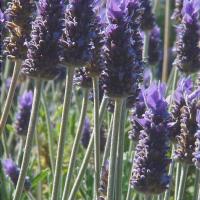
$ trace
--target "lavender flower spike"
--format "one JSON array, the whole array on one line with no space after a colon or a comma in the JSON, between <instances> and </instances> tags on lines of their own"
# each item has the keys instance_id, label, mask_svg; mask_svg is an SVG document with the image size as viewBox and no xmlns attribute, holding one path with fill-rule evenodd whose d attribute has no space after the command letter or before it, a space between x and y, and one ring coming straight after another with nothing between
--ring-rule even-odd
<instances>
[{"instance_id":1,"label":"lavender flower spike","mask_svg":"<svg viewBox=\"0 0 200 200\"><path fill-rule=\"evenodd\" d=\"M134 41L132 35L132 29L128 26L131 25L128 19L127 21L128 11L125 5L126 1L122 1L121 4L117 4L114 0L112 0L110 5L108 8L108 14L109 24L107 28L106 33L107 38L105 51L106 57L105 55L106 66L102 74L103 89L104 89L106 95L112 98L119 97L137 96L139 91L138 85L141 80L141 74L143 70L143 66L141 64L137 59L137 54L133 46Z\"/></svg>"},{"instance_id":2,"label":"lavender flower spike","mask_svg":"<svg viewBox=\"0 0 200 200\"><path fill-rule=\"evenodd\" d=\"M28 76L35 78L48 79L46 80L53 79L58 73L57 65L60 63L59 57L61 56L61 48L59 44L60 39L62 34L62 22L61 20L63 16L63 10L64 6L62 0L39 0L39 14L34 22L33 22L30 42L27 43L28 50L27 54L27 58L23 64L22 68L22 72Z\"/></svg>"},{"instance_id":3,"label":"lavender flower spike","mask_svg":"<svg viewBox=\"0 0 200 200\"><path fill-rule=\"evenodd\" d=\"M12 0L9 4L8 2L8 6L7 10L4 12L4 18L6 26L10 33L10 36L4 39L5 52L4 52L8 57L18 59L24 60L26 56L27 48L25 44L30 38L31 26L31 22L33 21L34 17L35 7L35 3L31 0Z\"/></svg>"},{"instance_id":4,"label":"lavender flower spike","mask_svg":"<svg viewBox=\"0 0 200 200\"><path fill-rule=\"evenodd\" d=\"M17 166L11 159L8 159L3 161L3 166L5 173L11 180L15 186L16 186L18 179L20 170ZM24 184L24 188L26 191L30 190L31 186L31 183L29 177L26 177L25 180Z\"/></svg>"},{"instance_id":5,"label":"lavender flower spike","mask_svg":"<svg viewBox=\"0 0 200 200\"><path fill-rule=\"evenodd\" d=\"M100 19L96 14L95 7L96 1L92 0L81 0L77 1L75 0L71 0L68 5L65 12L64 31L61 42L64 50L63 56L63 60L68 66L79 67L83 66L87 66L87 72L92 76L100 73L102 68L104 64L102 60L102 56L103 34Z\"/></svg>"},{"instance_id":6,"label":"lavender flower spike","mask_svg":"<svg viewBox=\"0 0 200 200\"><path fill-rule=\"evenodd\" d=\"M17 135L26 136L28 128L28 126L30 118L31 109L32 107L33 95L32 91L27 91L29 92L24 92L24 94L20 97L19 102L19 110L17 114L15 126Z\"/></svg>"},{"instance_id":7,"label":"lavender flower spike","mask_svg":"<svg viewBox=\"0 0 200 200\"><path fill-rule=\"evenodd\" d=\"M199 44L200 30L200 26L198 20L199 16L200 4L198 0L184 0L183 5L182 14L183 16L181 24L177 27L177 32L176 51L177 55L174 64L176 66L183 72L187 74L193 73L198 71L199 70L200 62L200 49L198 45Z\"/></svg>"},{"instance_id":8,"label":"lavender flower spike","mask_svg":"<svg viewBox=\"0 0 200 200\"><path fill-rule=\"evenodd\" d=\"M141 125L143 129L141 130L138 143L136 147L136 151L135 156L133 163L132 176L131 181L131 185L138 191L147 194L159 194L164 192L167 188L169 184L170 178L168 175L167 168L170 161L167 156L169 148L168 135L167 122L169 115L167 109L167 104L164 98L164 92L165 90L163 85L152 84L148 89L144 91L144 99L146 104L147 110L143 118L137 120Z\"/></svg>"},{"instance_id":9,"label":"lavender flower spike","mask_svg":"<svg viewBox=\"0 0 200 200\"><path fill-rule=\"evenodd\" d=\"M183 6L183 0L175 0L175 9L173 13L172 18L175 22L176 23L178 24L181 23L182 17L182 13L181 13Z\"/></svg>"}]
</instances>

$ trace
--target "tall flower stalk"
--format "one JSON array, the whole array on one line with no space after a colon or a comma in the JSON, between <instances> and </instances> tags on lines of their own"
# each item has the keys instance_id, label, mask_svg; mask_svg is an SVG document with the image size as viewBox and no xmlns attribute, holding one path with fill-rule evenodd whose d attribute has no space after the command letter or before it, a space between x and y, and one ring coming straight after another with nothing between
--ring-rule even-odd
<instances>
[{"instance_id":1,"label":"tall flower stalk","mask_svg":"<svg viewBox=\"0 0 200 200\"><path fill-rule=\"evenodd\" d=\"M78 174L70 193L68 200L74 200L75 198L76 192L77 192L79 188L85 172L87 168L89 162L90 156L91 156L94 145L94 130L93 132L90 141L81 166ZM99 112L99 118L100 124L98 125L101 125L106 108L108 104L108 100L104 95L104 98L102 100Z\"/></svg>"},{"instance_id":2,"label":"tall flower stalk","mask_svg":"<svg viewBox=\"0 0 200 200\"><path fill-rule=\"evenodd\" d=\"M136 42L131 27L133 24L131 23L132 15L128 15L132 12L129 12L132 5L132 1L121 1L119 5L115 0L111 0L113 1L108 2L107 10L107 14L109 22L106 32L106 47L105 51L106 57L106 66L101 76L102 76L103 87L106 95L110 98L114 100L115 104L114 112L110 154L109 163L108 188L107 193L107 199L113 199L114 197L115 184L116 178L115 176L116 170L117 146L119 135L120 126L121 122L120 122L122 110L122 106L124 101L127 97L132 96L136 97L138 94L138 84L141 80L141 75L142 69L141 62L137 58L138 52L132 49Z\"/></svg>"},{"instance_id":3,"label":"tall flower stalk","mask_svg":"<svg viewBox=\"0 0 200 200\"><path fill-rule=\"evenodd\" d=\"M64 189L62 199L64 200L68 198L70 187L71 180L72 178L73 170L75 166L76 157L80 141L81 137L81 132L82 134L85 119L87 110L88 98L88 89L85 89L84 94L82 105L82 107L79 122L76 134L74 141L74 143L72 149L69 165L68 170L66 177Z\"/></svg>"},{"instance_id":4,"label":"tall flower stalk","mask_svg":"<svg viewBox=\"0 0 200 200\"><path fill-rule=\"evenodd\" d=\"M57 66L59 62L60 48L58 42L61 36L62 28L60 20L62 15L62 7L63 9L62 1L58 0L40 0L39 3L39 14L33 23L32 28L30 41L27 44L28 51L27 52L27 58L24 62L22 68L22 72L31 78L35 79L35 87L34 94L33 103L26 141L24 153L19 178L17 184L16 190L14 194L14 200L18 200L21 198L21 194L23 190L23 186L28 167L31 152L32 142L33 141L39 107L41 93L42 81L45 80L50 80L54 78L57 74Z\"/></svg>"}]
</instances>

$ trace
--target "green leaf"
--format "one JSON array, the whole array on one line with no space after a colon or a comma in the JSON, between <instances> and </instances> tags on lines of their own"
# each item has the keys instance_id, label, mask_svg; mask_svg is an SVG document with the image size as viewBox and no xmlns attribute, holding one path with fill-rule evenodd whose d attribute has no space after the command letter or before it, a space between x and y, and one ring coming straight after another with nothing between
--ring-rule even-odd
<instances>
[{"instance_id":1,"label":"green leaf","mask_svg":"<svg viewBox=\"0 0 200 200\"><path fill-rule=\"evenodd\" d=\"M50 170L48 169L44 169L46 170L42 170L41 173L40 173L33 179L32 184L32 188L36 187L40 181L42 181L47 178L47 177L50 172Z\"/></svg>"}]
</instances>

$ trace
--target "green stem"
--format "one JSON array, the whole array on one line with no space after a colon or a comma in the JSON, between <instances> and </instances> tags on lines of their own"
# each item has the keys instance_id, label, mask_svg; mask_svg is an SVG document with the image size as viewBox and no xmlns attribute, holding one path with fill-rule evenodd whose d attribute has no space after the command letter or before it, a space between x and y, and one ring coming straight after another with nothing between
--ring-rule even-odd
<instances>
[{"instance_id":1,"label":"green stem","mask_svg":"<svg viewBox=\"0 0 200 200\"><path fill-rule=\"evenodd\" d=\"M182 197L184 197L185 185L186 183L188 170L189 166L187 164L183 164L182 167L182 169L181 174L179 187L177 199L175 200L181 200L185 199Z\"/></svg>"},{"instance_id":2,"label":"green stem","mask_svg":"<svg viewBox=\"0 0 200 200\"><path fill-rule=\"evenodd\" d=\"M152 196L150 195L145 195L145 198L143 199L148 200L152 200Z\"/></svg>"},{"instance_id":3,"label":"green stem","mask_svg":"<svg viewBox=\"0 0 200 200\"><path fill-rule=\"evenodd\" d=\"M32 143L36 125L37 121L37 117L39 109L40 97L41 93L41 89L42 81L39 79L37 79L35 83L35 85L33 101L30 119L27 136L25 146L24 152L21 169L20 171L19 178L17 184L16 189L13 200L20 200L21 195L24 187L24 183L26 175L28 168L29 161L32 147Z\"/></svg>"},{"instance_id":4,"label":"green stem","mask_svg":"<svg viewBox=\"0 0 200 200\"><path fill-rule=\"evenodd\" d=\"M99 117L99 78L97 77L93 77L92 79L93 83L93 87L94 101L94 115L93 113L94 119L94 158L95 180L95 190L96 198L97 200L99 195L99 191L100 175L100 134Z\"/></svg>"},{"instance_id":5,"label":"green stem","mask_svg":"<svg viewBox=\"0 0 200 200\"><path fill-rule=\"evenodd\" d=\"M193 200L197 200L198 199L198 195L200 183L200 173L199 169L196 169L195 183L194 193L194 197Z\"/></svg>"},{"instance_id":6,"label":"green stem","mask_svg":"<svg viewBox=\"0 0 200 200\"><path fill-rule=\"evenodd\" d=\"M148 54L149 46L149 42L150 36L148 31L144 32L144 40L143 55L143 61L146 63L148 63L148 59L149 55Z\"/></svg>"},{"instance_id":7,"label":"green stem","mask_svg":"<svg viewBox=\"0 0 200 200\"><path fill-rule=\"evenodd\" d=\"M13 74L10 87L8 92L8 96L7 96L3 111L1 118L0 125L0 134L1 136L3 132L6 124L9 113L12 103L12 102L14 95L17 83L17 82L19 75L21 67L21 61L17 60L15 63Z\"/></svg>"},{"instance_id":8,"label":"green stem","mask_svg":"<svg viewBox=\"0 0 200 200\"><path fill-rule=\"evenodd\" d=\"M53 137L51 129L50 120L50 115L48 109L47 102L43 91L42 93L42 102L45 114L47 128L48 140L48 146L49 150L50 160L51 165L52 173L54 176L55 168L54 152L53 148L54 146L53 140Z\"/></svg>"},{"instance_id":9,"label":"green stem","mask_svg":"<svg viewBox=\"0 0 200 200\"><path fill-rule=\"evenodd\" d=\"M181 164L179 162L177 163L176 172L175 187L175 200L177 199L179 185L180 181L181 171Z\"/></svg>"},{"instance_id":10,"label":"green stem","mask_svg":"<svg viewBox=\"0 0 200 200\"><path fill-rule=\"evenodd\" d=\"M37 150L37 161L38 165L37 172L39 175L41 172L41 167L40 156L39 141L38 134L37 131L35 135L35 139ZM37 186L37 200L42 200L42 183L40 180Z\"/></svg>"},{"instance_id":11,"label":"green stem","mask_svg":"<svg viewBox=\"0 0 200 200\"><path fill-rule=\"evenodd\" d=\"M120 98L116 98L118 99L115 99L115 105L113 122L113 126L111 142L111 146L109 164L109 168L108 183L107 200L113 200L114 198L115 179L116 166L117 148L117 142L116 138L118 137L119 133L121 116L123 101L124 100Z\"/></svg>"},{"instance_id":12,"label":"green stem","mask_svg":"<svg viewBox=\"0 0 200 200\"><path fill-rule=\"evenodd\" d=\"M169 176L172 177L173 177L174 171L175 161L173 159L174 153L174 149L175 151L174 145L172 146L172 150L171 157L172 161L169 167ZM172 184L172 179L169 184L169 186L165 193L164 198L164 200L169 200L170 199L170 195Z\"/></svg>"},{"instance_id":13,"label":"green stem","mask_svg":"<svg viewBox=\"0 0 200 200\"><path fill-rule=\"evenodd\" d=\"M64 102L62 116L61 123L59 140L58 145L56 164L54 177L53 184L53 188L51 200L56 200L60 199L59 194L61 180L62 172L62 167L64 150L64 146L66 141L67 131L67 126L68 118L70 107L72 93L73 77L75 68L73 67L67 67L68 71L66 79L66 84L64 98Z\"/></svg>"},{"instance_id":14,"label":"green stem","mask_svg":"<svg viewBox=\"0 0 200 200\"><path fill-rule=\"evenodd\" d=\"M25 143L25 138L26 137L22 136L20 138L20 144L19 151L17 159L17 163L20 168L21 166L21 165L23 157L23 151Z\"/></svg>"},{"instance_id":15,"label":"green stem","mask_svg":"<svg viewBox=\"0 0 200 200\"><path fill-rule=\"evenodd\" d=\"M85 155L84 159L83 159L81 167L79 168L79 172L72 188L69 196L68 200L74 200L75 198L76 192L77 192L79 188L85 172L87 168L89 162L90 156L91 156L94 145L94 131L93 131L88 147L86 152ZM99 125L100 127L103 119L103 118L106 107L108 103L108 99L104 96L104 97L101 104L99 114Z\"/></svg>"},{"instance_id":16,"label":"green stem","mask_svg":"<svg viewBox=\"0 0 200 200\"><path fill-rule=\"evenodd\" d=\"M3 104L6 91L6 79L7 79L9 75L9 71L12 63L11 62L8 58L6 60L4 70L5 68L1 81L2 79L1 93L1 95L0 100L2 106ZM1 110L2 108L0 107L0 114L2 110Z\"/></svg>"},{"instance_id":17,"label":"green stem","mask_svg":"<svg viewBox=\"0 0 200 200\"><path fill-rule=\"evenodd\" d=\"M168 78L168 72L169 56L169 50L170 34L170 14L171 0L166 0L165 7L165 23L164 40L164 52L163 67L162 78L162 82L166 82Z\"/></svg>"},{"instance_id":18,"label":"green stem","mask_svg":"<svg viewBox=\"0 0 200 200\"><path fill-rule=\"evenodd\" d=\"M124 101L123 104L122 112L121 116L120 127L118 140L117 153L117 159L116 178L116 195L118 198L118 200L121 200L122 198L122 184L123 166L123 162L124 144L124 139L125 135L124 131L126 119L127 114L126 105L126 101Z\"/></svg>"},{"instance_id":19,"label":"green stem","mask_svg":"<svg viewBox=\"0 0 200 200\"><path fill-rule=\"evenodd\" d=\"M76 134L73 145L70 159L69 164L68 170L65 182L64 191L63 193L62 200L67 200L69 194L70 186L71 181L73 173L73 170L75 167L76 158L80 142L82 132L84 124L87 111L88 100L88 96L89 92L88 89L85 89L84 94L81 111L79 122Z\"/></svg>"},{"instance_id":20,"label":"green stem","mask_svg":"<svg viewBox=\"0 0 200 200\"><path fill-rule=\"evenodd\" d=\"M30 200L36 200L34 196L33 196L31 192L28 192L26 193L29 199Z\"/></svg>"},{"instance_id":21,"label":"green stem","mask_svg":"<svg viewBox=\"0 0 200 200\"><path fill-rule=\"evenodd\" d=\"M113 120L113 116L112 116L109 129L108 132L108 134L106 144L104 153L103 158L102 165L103 167L105 163L109 156L110 148L112 134L112 130Z\"/></svg>"}]
</instances>

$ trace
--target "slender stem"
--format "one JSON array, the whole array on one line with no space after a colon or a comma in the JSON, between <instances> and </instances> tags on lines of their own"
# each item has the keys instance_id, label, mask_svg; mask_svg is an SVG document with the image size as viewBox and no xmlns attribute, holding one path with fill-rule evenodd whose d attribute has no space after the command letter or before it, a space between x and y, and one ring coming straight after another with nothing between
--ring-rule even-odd
<instances>
[{"instance_id":1,"label":"slender stem","mask_svg":"<svg viewBox=\"0 0 200 200\"><path fill-rule=\"evenodd\" d=\"M107 200L112 200L114 199L114 195L115 175L116 166L117 148L117 142L116 138L117 138L119 133L121 116L123 101L123 99L119 98L117 99L115 99L114 119L113 120L113 128L111 142L111 146L109 164L109 168L108 183Z\"/></svg>"},{"instance_id":2,"label":"slender stem","mask_svg":"<svg viewBox=\"0 0 200 200\"><path fill-rule=\"evenodd\" d=\"M25 146L24 152L21 169L20 171L19 178L17 184L16 189L13 200L20 200L21 195L24 187L24 183L26 175L28 168L29 161L32 147L32 143L35 130L36 122L37 122L37 118L39 107L40 100L41 90L42 81L39 79L37 79L35 83L35 85L33 101L30 119L27 136Z\"/></svg>"},{"instance_id":3,"label":"slender stem","mask_svg":"<svg viewBox=\"0 0 200 200\"><path fill-rule=\"evenodd\" d=\"M71 98L72 94L72 87L73 83L74 67L67 67L68 71L66 79L66 84L64 98L64 102L62 116L61 123L59 140L58 145L56 164L54 177L53 184L53 188L51 200L56 200L60 199L59 196L60 184L62 173L62 167L64 150L64 146L66 141L67 131L67 126L68 118L70 107Z\"/></svg>"},{"instance_id":4,"label":"slender stem","mask_svg":"<svg viewBox=\"0 0 200 200\"><path fill-rule=\"evenodd\" d=\"M159 0L154 0L153 9L153 13L156 13L159 3Z\"/></svg>"},{"instance_id":5,"label":"slender stem","mask_svg":"<svg viewBox=\"0 0 200 200\"><path fill-rule=\"evenodd\" d=\"M185 188L186 181L187 179L187 175L189 166L187 164L183 164L182 167L182 169L181 174L179 187L177 199L175 200L183 200Z\"/></svg>"},{"instance_id":6,"label":"slender stem","mask_svg":"<svg viewBox=\"0 0 200 200\"><path fill-rule=\"evenodd\" d=\"M25 143L25 138L26 137L22 136L20 138L20 144L19 151L17 159L17 163L20 168L21 166L23 155L23 151Z\"/></svg>"},{"instance_id":7,"label":"slender stem","mask_svg":"<svg viewBox=\"0 0 200 200\"><path fill-rule=\"evenodd\" d=\"M38 135L37 131L35 135L35 139L37 150L37 160L38 166L37 171L39 175L41 172L41 167L40 156L39 141ZM37 187L37 200L42 200L42 183L40 180Z\"/></svg>"},{"instance_id":8,"label":"slender stem","mask_svg":"<svg viewBox=\"0 0 200 200\"><path fill-rule=\"evenodd\" d=\"M8 148L6 135L4 131L2 134L2 142L4 153L7 159L9 156L9 152Z\"/></svg>"},{"instance_id":9,"label":"slender stem","mask_svg":"<svg viewBox=\"0 0 200 200\"><path fill-rule=\"evenodd\" d=\"M89 92L88 89L85 89L84 94L81 111L79 122L76 134L73 145L70 159L69 164L68 170L65 182L64 191L63 193L62 200L67 200L69 193L71 180L72 178L73 170L75 166L76 158L80 142L82 132L86 115L87 111L88 100L88 96Z\"/></svg>"},{"instance_id":10,"label":"slender stem","mask_svg":"<svg viewBox=\"0 0 200 200\"><path fill-rule=\"evenodd\" d=\"M174 171L175 162L173 158L175 148L173 144L172 149L171 157L172 161L170 164L169 169L169 176L172 177L173 177ZM165 193L164 198L164 200L169 200L170 199L170 195L172 184L172 180L171 180L168 188Z\"/></svg>"},{"instance_id":11,"label":"slender stem","mask_svg":"<svg viewBox=\"0 0 200 200\"><path fill-rule=\"evenodd\" d=\"M169 56L169 50L170 34L170 14L171 0L166 0L165 7L165 23L164 40L164 55L163 64L162 81L165 82L166 82L168 77L168 72Z\"/></svg>"},{"instance_id":12,"label":"slender stem","mask_svg":"<svg viewBox=\"0 0 200 200\"><path fill-rule=\"evenodd\" d=\"M50 120L50 115L48 109L47 102L43 91L42 94L42 102L44 109L46 121L47 128L48 140L48 146L49 150L50 160L51 165L52 173L54 176L55 168L54 152L53 148L54 146L53 140L53 137L51 129Z\"/></svg>"},{"instance_id":13,"label":"slender stem","mask_svg":"<svg viewBox=\"0 0 200 200\"><path fill-rule=\"evenodd\" d=\"M181 164L179 162L177 163L176 172L175 187L175 200L177 199L179 185L180 181L181 171Z\"/></svg>"},{"instance_id":14,"label":"slender stem","mask_svg":"<svg viewBox=\"0 0 200 200\"><path fill-rule=\"evenodd\" d=\"M118 200L121 200L122 198L122 184L123 166L123 162L124 144L124 139L125 135L124 131L126 119L127 114L126 105L126 101L124 101L123 104L120 127L118 140L117 153L117 163L116 174L116 195L118 198Z\"/></svg>"},{"instance_id":15,"label":"slender stem","mask_svg":"<svg viewBox=\"0 0 200 200\"><path fill-rule=\"evenodd\" d=\"M28 192L26 193L29 199L30 200L36 200L34 196L33 196L31 192Z\"/></svg>"},{"instance_id":16,"label":"slender stem","mask_svg":"<svg viewBox=\"0 0 200 200\"><path fill-rule=\"evenodd\" d=\"M163 195L161 193L159 196L158 194L157 200L162 200L163 199Z\"/></svg>"},{"instance_id":17,"label":"slender stem","mask_svg":"<svg viewBox=\"0 0 200 200\"><path fill-rule=\"evenodd\" d=\"M92 79L93 83L93 87L94 101L94 136L94 153L95 177L95 190L96 198L98 198L99 190L98 192L100 180L100 135L99 118L99 78L97 77L93 77Z\"/></svg>"},{"instance_id":18,"label":"slender stem","mask_svg":"<svg viewBox=\"0 0 200 200\"><path fill-rule=\"evenodd\" d=\"M102 165L103 167L105 163L109 156L110 148L112 134L112 130L113 120L113 116L112 116L109 129L108 132L108 134L106 144L104 153L103 158Z\"/></svg>"},{"instance_id":19,"label":"slender stem","mask_svg":"<svg viewBox=\"0 0 200 200\"><path fill-rule=\"evenodd\" d=\"M148 63L148 56L149 58L148 54L149 48L149 43L150 35L148 31L144 32L144 40L143 55L143 61L146 63Z\"/></svg>"},{"instance_id":20,"label":"slender stem","mask_svg":"<svg viewBox=\"0 0 200 200\"><path fill-rule=\"evenodd\" d=\"M194 193L194 197L193 200L197 200L198 199L198 195L200 183L200 173L199 169L196 169L195 183Z\"/></svg>"},{"instance_id":21,"label":"slender stem","mask_svg":"<svg viewBox=\"0 0 200 200\"><path fill-rule=\"evenodd\" d=\"M1 93L0 102L2 106L3 104L6 90L6 79L9 75L9 71L12 63L10 62L12 61L7 58L6 60L4 69L5 69L1 80L2 80ZM2 108L0 107L0 114L2 110L1 110Z\"/></svg>"},{"instance_id":22,"label":"slender stem","mask_svg":"<svg viewBox=\"0 0 200 200\"><path fill-rule=\"evenodd\" d=\"M88 147L86 152L85 155L84 159L83 159L81 167L79 168L79 172L70 193L68 200L74 200L75 198L76 192L77 192L79 188L85 172L87 168L89 162L90 156L91 156L94 145L94 131L93 131ZM101 104L99 114L99 125L100 127L103 119L103 118L106 107L108 103L108 99L104 97Z\"/></svg>"},{"instance_id":23,"label":"slender stem","mask_svg":"<svg viewBox=\"0 0 200 200\"><path fill-rule=\"evenodd\" d=\"M0 123L0 136L3 133L7 120L9 113L12 103L12 102L14 95L17 83L18 77L20 72L21 66L21 61L17 60L15 63L14 70L12 78L10 87L8 93L8 94L4 107Z\"/></svg>"},{"instance_id":24,"label":"slender stem","mask_svg":"<svg viewBox=\"0 0 200 200\"><path fill-rule=\"evenodd\" d=\"M145 198L143 199L148 200L152 200L152 196L150 195L145 195Z\"/></svg>"}]
</instances>

